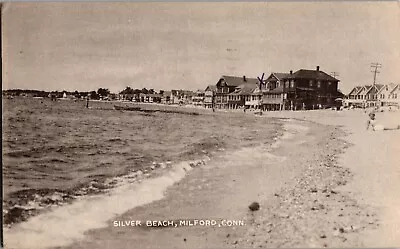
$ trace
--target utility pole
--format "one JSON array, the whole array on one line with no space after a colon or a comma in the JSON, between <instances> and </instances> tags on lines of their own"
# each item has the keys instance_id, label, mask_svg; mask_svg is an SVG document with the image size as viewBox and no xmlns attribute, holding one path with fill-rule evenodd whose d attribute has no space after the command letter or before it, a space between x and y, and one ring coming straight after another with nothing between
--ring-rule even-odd
<instances>
[{"instance_id":1,"label":"utility pole","mask_svg":"<svg viewBox=\"0 0 400 249\"><path fill-rule=\"evenodd\" d=\"M381 72L378 71L378 69L382 67L382 64L378 63L371 63L371 68L374 68L373 71L370 71L374 73L374 76L373 85L377 84L376 83L376 74Z\"/></svg>"}]
</instances>

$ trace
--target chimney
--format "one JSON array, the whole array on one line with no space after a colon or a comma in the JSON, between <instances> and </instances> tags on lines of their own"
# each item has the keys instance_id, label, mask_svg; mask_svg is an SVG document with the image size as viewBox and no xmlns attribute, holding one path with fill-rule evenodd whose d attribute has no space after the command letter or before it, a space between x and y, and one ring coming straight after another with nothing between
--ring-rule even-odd
<instances>
[{"instance_id":1,"label":"chimney","mask_svg":"<svg viewBox=\"0 0 400 249\"><path fill-rule=\"evenodd\" d=\"M320 67L318 65L316 68L316 71L319 71Z\"/></svg>"},{"instance_id":2,"label":"chimney","mask_svg":"<svg viewBox=\"0 0 400 249\"><path fill-rule=\"evenodd\" d=\"M247 80L245 74L243 77L243 81L246 82Z\"/></svg>"},{"instance_id":3,"label":"chimney","mask_svg":"<svg viewBox=\"0 0 400 249\"><path fill-rule=\"evenodd\" d=\"M292 69L291 71L290 69L290 76L293 72Z\"/></svg>"}]
</instances>

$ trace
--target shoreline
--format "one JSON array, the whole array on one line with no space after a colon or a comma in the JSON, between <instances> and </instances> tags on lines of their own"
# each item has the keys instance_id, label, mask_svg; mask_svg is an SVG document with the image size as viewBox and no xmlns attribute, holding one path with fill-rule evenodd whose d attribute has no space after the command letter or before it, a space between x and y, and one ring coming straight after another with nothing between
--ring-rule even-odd
<instances>
[{"instance_id":1,"label":"shoreline","mask_svg":"<svg viewBox=\"0 0 400 249\"><path fill-rule=\"evenodd\" d=\"M290 119L285 121L285 134L267 147L251 148L252 158L249 162L248 151L243 154L238 152L230 161L225 155L205 167L197 170L178 183L168 189L166 198L131 210L115 218L115 220L139 220L154 219L158 220L181 219L219 219L244 220L247 226L216 228L197 227L169 228L154 229L139 227L112 227L111 223L107 228L89 231L87 238L66 248L94 248L100 244L99 240L109 243L115 248L126 248L128 244L141 243L141 248L192 248L219 247L223 248L252 246L260 241L251 240L257 238L257 231L261 231L261 237L265 237L264 227L270 225L258 221L264 212L272 214L281 203L278 196L285 196L279 192L283 189L292 189L294 180L308 170L308 162L317 160L315 153L309 153L302 158L296 158L309 150L305 147L294 152L295 156L287 153L298 145L305 144L317 148L328 140L327 129L334 129L319 125ZM283 234L294 234L289 228L282 227L273 233L267 233L276 242L268 244L262 241L263 245L269 247L285 246ZM287 214L280 213L275 219L277 226L281 224L289 224ZM253 201L258 201L262 207L259 211L253 213L248 210L248 205ZM304 237L297 241L292 237L285 243L302 241L306 245L313 246L304 242ZM325 134L323 140L315 135L316 130L319 135Z\"/></svg>"}]
</instances>

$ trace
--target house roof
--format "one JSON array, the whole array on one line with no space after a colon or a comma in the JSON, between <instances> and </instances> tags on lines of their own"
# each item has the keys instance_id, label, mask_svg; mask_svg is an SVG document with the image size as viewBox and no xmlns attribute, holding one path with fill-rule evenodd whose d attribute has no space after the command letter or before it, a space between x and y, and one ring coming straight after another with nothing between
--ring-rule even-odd
<instances>
[{"instance_id":1,"label":"house roof","mask_svg":"<svg viewBox=\"0 0 400 249\"><path fill-rule=\"evenodd\" d=\"M265 91L264 94L270 94L268 93L274 94L281 93L285 92L283 91L283 87L281 85L280 87L276 87L276 88L270 91Z\"/></svg>"},{"instance_id":2,"label":"house roof","mask_svg":"<svg viewBox=\"0 0 400 249\"><path fill-rule=\"evenodd\" d=\"M208 85L205 90L206 92L208 88L209 89L212 91L216 91L217 88L216 85Z\"/></svg>"},{"instance_id":3,"label":"house roof","mask_svg":"<svg viewBox=\"0 0 400 249\"><path fill-rule=\"evenodd\" d=\"M351 94L355 94L354 95L358 93L363 87L364 86L358 86L354 87L350 92L349 95Z\"/></svg>"},{"instance_id":4,"label":"house roof","mask_svg":"<svg viewBox=\"0 0 400 249\"><path fill-rule=\"evenodd\" d=\"M224 80L228 86L238 86L242 84L251 83L258 83L258 79L254 78L241 77L233 76L227 76L223 75L218 82L219 82L222 80Z\"/></svg>"},{"instance_id":5,"label":"house roof","mask_svg":"<svg viewBox=\"0 0 400 249\"><path fill-rule=\"evenodd\" d=\"M384 85L378 84L374 84L376 85L373 85L368 89L366 93L369 93L374 87L378 93L381 89L382 89Z\"/></svg>"},{"instance_id":6,"label":"house roof","mask_svg":"<svg viewBox=\"0 0 400 249\"><path fill-rule=\"evenodd\" d=\"M323 80L336 81L338 82L339 80L329 75L322 71L318 70L313 70L301 69L292 74L288 74L290 75L283 78L288 79L293 79L297 78L304 79L310 79Z\"/></svg>"},{"instance_id":7,"label":"house roof","mask_svg":"<svg viewBox=\"0 0 400 249\"><path fill-rule=\"evenodd\" d=\"M230 93L232 95L248 95L253 93L253 91L259 87L257 83L253 82L249 82L242 84L236 87L234 92Z\"/></svg>"},{"instance_id":8,"label":"house roof","mask_svg":"<svg viewBox=\"0 0 400 249\"><path fill-rule=\"evenodd\" d=\"M393 88L390 93L392 94L396 91L399 91L400 89L400 84L396 84Z\"/></svg>"},{"instance_id":9,"label":"house roof","mask_svg":"<svg viewBox=\"0 0 400 249\"><path fill-rule=\"evenodd\" d=\"M270 74L274 75L278 80L281 80L286 77L288 77L291 75L288 73L274 73L274 72Z\"/></svg>"}]
</instances>

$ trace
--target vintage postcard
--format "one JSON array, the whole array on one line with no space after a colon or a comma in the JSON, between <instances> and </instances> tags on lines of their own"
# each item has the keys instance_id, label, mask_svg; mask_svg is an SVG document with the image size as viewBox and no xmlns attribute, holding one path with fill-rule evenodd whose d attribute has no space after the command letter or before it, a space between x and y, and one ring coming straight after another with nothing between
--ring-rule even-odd
<instances>
[{"instance_id":1,"label":"vintage postcard","mask_svg":"<svg viewBox=\"0 0 400 249\"><path fill-rule=\"evenodd\" d=\"M2 107L3 246L8 249L95 248L311 248L400 247L400 7L398 1L366 2L290 2L7 2L1 4L2 67Z\"/></svg>"}]
</instances>

